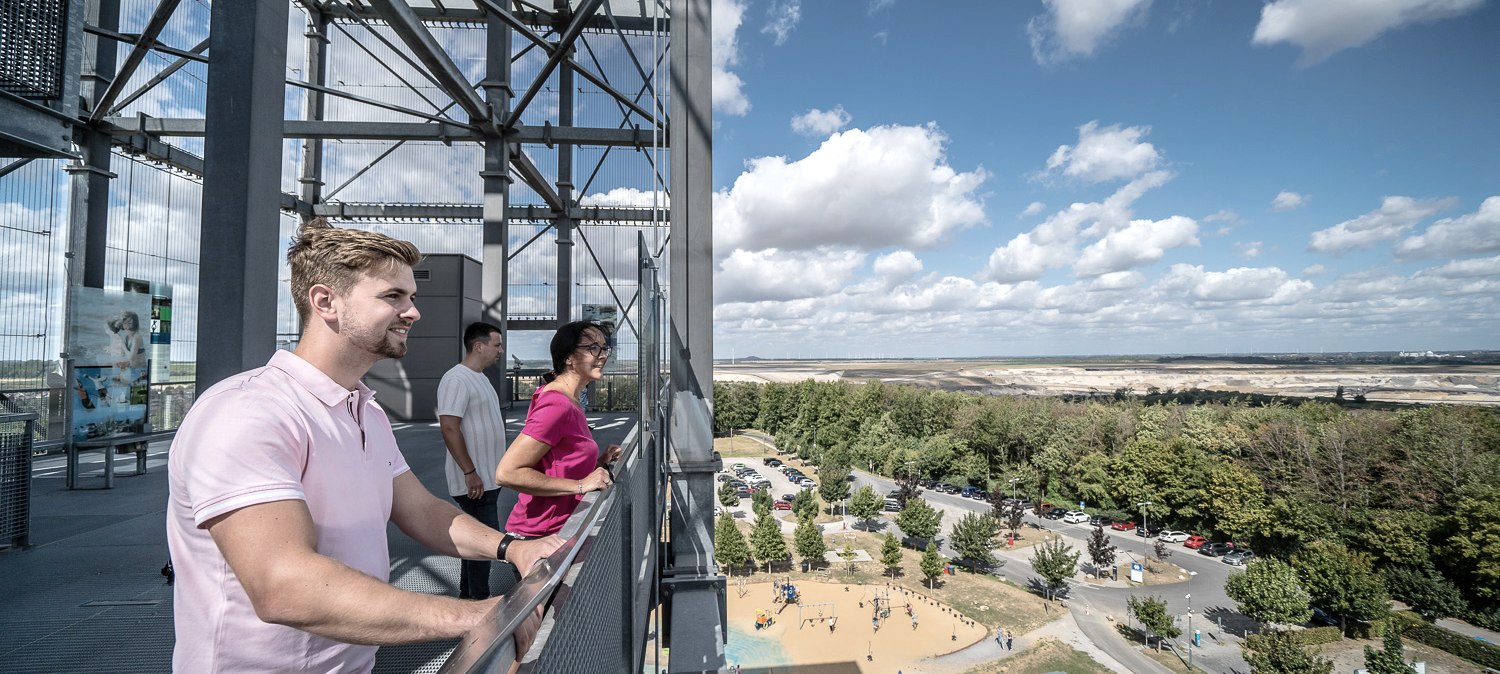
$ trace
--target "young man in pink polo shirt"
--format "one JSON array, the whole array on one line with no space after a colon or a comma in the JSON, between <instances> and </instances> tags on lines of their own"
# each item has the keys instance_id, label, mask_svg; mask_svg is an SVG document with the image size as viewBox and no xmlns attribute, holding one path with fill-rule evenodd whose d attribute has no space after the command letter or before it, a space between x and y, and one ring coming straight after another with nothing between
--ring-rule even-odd
<instances>
[{"instance_id":1,"label":"young man in pink polo shirt","mask_svg":"<svg viewBox=\"0 0 1500 674\"><path fill-rule=\"evenodd\" d=\"M361 379L376 361L405 355L407 330L418 318L412 269L421 256L413 244L370 232L333 228L317 220L304 226L288 252L293 295L304 329L295 352L277 352L266 366L228 378L201 394L176 435L169 457L168 540L177 575L174 590L175 645L173 667L175 672L369 672L379 645L457 638L479 623L498 599L471 601L404 591L390 585L386 522L437 552L473 560L505 559L524 572L561 544L555 537L513 542L431 493L413 476L395 443L389 421Z\"/></svg>"}]
</instances>

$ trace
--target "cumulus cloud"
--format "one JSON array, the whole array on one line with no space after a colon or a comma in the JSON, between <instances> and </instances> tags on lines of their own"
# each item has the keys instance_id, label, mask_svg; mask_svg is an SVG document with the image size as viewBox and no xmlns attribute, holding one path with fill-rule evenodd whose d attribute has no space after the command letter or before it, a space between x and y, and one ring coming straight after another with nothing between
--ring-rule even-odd
<instances>
[{"instance_id":1,"label":"cumulus cloud","mask_svg":"<svg viewBox=\"0 0 1500 674\"><path fill-rule=\"evenodd\" d=\"M1018 217L1025 217L1037 214L1038 213L1045 209L1045 203L1038 201L1033 201L1026 206L1020 213Z\"/></svg>"},{"instance_id":2,"label":"cumulus cloud","mask_svg":"<svg viewBox=\"0 0 1500 674\"><path fill-rule=\"evenodd\" d=\"M922 262L912 252L901 250L877 257L873 265L874 272L890 281L901 282L908 280L923 268Z\"/></svg>"},{"instance_id":3,"label":"cumulus cloud","mask_svg":"<svg viewBox=\"0 0 1500 674\"><path fill-rule=\"evenodd\" d=\"M711 37L712 61L711 81L713 106L716 111L733 116L742 116L748 113L750 106L749 97L743 92L743 80L730 69L738 63L737 33L742 20L746 5L740 0L713 0L711 7L712 16Z\"/></svg>"},{"instance_id":4,"label":"cumulus cloud","mask_svg":"<svg viewBox=\"0 0 1500 674\"><path fill-rule=\"evenodd\" d=\"M1073 268L1079 276L1090 277L1102 274L1127 270L1159 261L1168 249L1186 246L1199 246L1197 223L1193 219L1182 216L1173 216L1159 221L1135 220L1124 228L1111 232L1103 238L1085 248Z\"/></svg>"},{"instance_id":5,"label":"cumulus cloud","mask_svg":"<svg viewBox=\"0 0 1500 674\"><path fill-rule=\"evenodd\" d=\"M1247 258L1254 258L1259 256L1263 251L1263 242L1259 241L1252 241L1250 242L1237 242L1235 245L1236 250L1243 256Z\"/></svg>"},{"instance_id":6,"label":"cumulus cloud","mask_svg":"<svg viewBox=\"0 0 1500 674\"><path fill-rule=\"evenodd\" d=\"M850 280L855 270L864 264L865 255L853 250L783 251L771 248L759 251L736 250L721 262L714 278L715 301L728 302L782 301L830 295L838 291Z\"/></svg>"},{"instance_id":7,"label":"cumulus cloud","mask_svg":"<svg viewBox=\"0 0 1500 674\"><path fill-rule=\"evenodd\" d=\"M827 136L842 129L852 121L852 116L840 105L836 105L832 110L824 111L816 108L810 109L806 112L795 116L791 120L791 127L794 132L805 135L818 137Z\"/></svg>"},{"instance_id":8,"label":"cumulus cloud","mask_svg":"<svg viewBox=\"0 0 1500 674\"><path fill-rule=\"evenodd\" d=\"M1386 196L1380 208L1355 218L1313 233L1309 247L1311 251L1336 253L1370 248L1380 243L1398 238L1404 234L1420 221L1442 210L1450 207L1457 201L1453 198L1435 199L1417 199L1401 196Z\"/></svg>"},{"instance_id":9,"label":"cumulus cloud","mask_svg":"<svg viewBox=\"0 0 1500 674\"><path fill-rule=\"evenodd\" d=\"M1045 13L1031 19L1026 26L1034 59L1044 65L1074 58L1092 56L1098 48L1124 25L1145 15L1151 0L1043 0Z\"/></svg>"},{"instance_id":10,"label":"cumulus cloud","mask_svg":"<svg viewBox=\"0 0 1500 674\"><path fill-rule=\"evenodd\" d=\"M1142 286L1146 281L1146 276L1137 270L1104 273L1094 278L1089 285L1089 289L1095 291L1111 291L1128 290Z\"/></svg>"},{"instance_id":11,"label":"cumulus cloud","mask_svg":"<svg viewBox=\"0 0 1500 674\"><path fill-rule=\"evenodd\" d=\"M1422 234L1409 237L1398 243L1395 249L1396 255L1401 258L1424 258L1465 255L1500 250L1500 196L1491 196L1484 201L1476 212L1453 218L1445 218L1430 225Z\"/></svg>"},{"instance_id":12,"label":"cumulus cloud","mask_svg":"<svg viewBox=\"0 0 1500 674\"><path fill-rule=\"evenodd\" d=\"M895 0L869 0L867 8L867 14L872 15L889 8L894 5Z\"/></svg>"},{"instance_id":13,"label":"cumulus cloud","mask_svg":"<svg viewBox=\"0 0 1500 674\"><path fill-rule=\"evenodd\" d=\"M1076 145L1060 145L1047 160L1046 168L1048 172L1059 171L1067 177L1093 182L1132 178L1157 167L1162 159L1154 146L1140 140L1151 131L1149 126L1123 127L1117 124L1100 128L1097 121L1091 121L1079 127L1079 138Z\"/></svg>"},{"instance_id":14,"label":"cumulus cloud","mask_svg":"<svg viewBox=\"0 0 1500 674\"><path fill-rule=\"evenodd\" d=\"M1284 42L1302 48L1302 54L1299 63L1304 66L1315 64L1339 51L1364 45L1384 33L1410 25L1437 21L1463 15L1480 7L1485 0L1275 0L1264 5L1253 38L1254 45L1271 45Z\"/></svg>"},{"instance_id":15,"label":"cumulus cloud","mask_svg":"<svg viewBox=\"0 0 1500 674\"><path fill-rule=\"evenodd\" d=\"M1287 191L1282 191L1277 194L1272 203L1272 209L1276 211L1287 211L1295 209L1303 205L1308 201L1309 197L1295 192Z\"/></svg>"},{"instance_id":16,"label":"cumulus cloud","mask_svg":"<svg viewBox=\"0 0 1500 674\"><path fill-rule=\"evenodd\" d=\"M1314 277L1322 275L1326 272L1326 267L1321 264L1314 264L1303 269L1302 276L1307 277Z\"/></svg>"},{"instance_id":17,"label":"cumulus cloud","mask_svg":"<svg viewBox=\"0 0 1500 674\"><path fill-rule=\"evenodd\" d=\"M1282 270L1276 267L1254 268L1233 268L1222 272L1206 271L1202 265L1176 264L1170 268L1167 275L1158 283L1158 287L1167 290L1181 290L1193 299L1208 302L1236 302L1257 301L1271 303L1285 303L1306 294L1314 288L1310 282L1291 278Z\"/></svg>"},{"instance_id":18,"label":"cumulus cloud","mask_svg":"<svg viewBox=\"0 0 1500 674\"><path fill-rule=\"evenodd\" d=\"M1454 261L1440 267L1423 270L1417 273L1417 276L1435 276L1447 278L1464 278L1500 276L1500 255L1486 258L1478 258Z\"/></svg>"},{"instance_id":19,"label":"cumulus cloud","mask_svg":"<svg viewBox=\"0 0 1500 674\"><path fill-rule=\"evenodd\" d=\"M800 0L774 0L768 9L768 24L762 29L762 33L775 35L774 41L777 46L784 44L792 31L800 21L801 15L801 9Z\"/></svg>"},{"instance_id":20,"label":"cumulus cloud","mask_svg":"<svg viewBox=\"0 0 1500 674\"><path fill-rule=\"evenodd\" d=\"M954 232L985 222L984 208L976 192L989 175L981 168L962 172L948 165L944 147L947 137L934 125L917 126L886 126L836 133L805 158L794 160L776 156L752 159L733 185L714 194L715 250L721 256L737 249L808 250L828 246L843 246L869 251L891 246L924 251L947 240Z\"/></svg>"}]
</instances>

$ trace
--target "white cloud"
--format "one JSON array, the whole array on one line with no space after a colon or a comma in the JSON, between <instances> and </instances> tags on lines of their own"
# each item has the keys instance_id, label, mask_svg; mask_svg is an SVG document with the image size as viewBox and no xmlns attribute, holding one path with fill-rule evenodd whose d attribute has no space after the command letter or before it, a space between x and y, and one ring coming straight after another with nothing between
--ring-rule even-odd
<instances>
[{"instance_id":1,"label":"white cloud","mask_svg":"<svg viewBox=\"0 0 1500 674\"><path fill-rule=\"evenodd\" d=\"M1403 239L1395 248L1396 255L1401 258L1423 258L1465 255L1500 250L1500 196L1491 196L1484 201L1476 212L1453 218L1446 218L1433 223L1422 234Z\"/></svg>"},{"instance_id":2,"label":"white cloud","mask_svg":"<svg viewBox=\"0 0 1500 674\"><path fill-rule=\"evenodd\" d=\"M889 34L889 30L880 30L872 35L873 39L879 41L882 46L888 45Z\"/></svg>"},{"instance_id":3,"label":"white cloud","mask_svg":"<svg viewBox=\"0 0 1500 674\"><path fill-rule=\"evenodd\" d=\"M890 281L899 283L908 280L923 268L922 261L909 251L901 250L878 257L873 264L874 271L879 275Z\"/></svg>"},{"instance_id":4,"label":"white cloud","mask_svg":"<svg viewBox=\"0 0 1500 674\"><path fill-rule=\"evenodd\" d=\"M712 58L712 85L713 106L716 111L733 116L742 116L748 113L750 106L749 98L743 91L743 80L729 69L738 64L737 31L744 18L745 3L740 0L712 0L711 10L712 14L711 40Z\"/></svg>"},{"instance_id":5,"label":"white cloud","mask_svg":"<svg viewBox=\"0 0 1500 674\"><path fill-rule=\"evenodd\" d=\"M895 0L869 0L867 8L867 14L872 15L881 11L888 9L894 5Z\"/></svg>"},{"instance_id":6,"label":"white cloud","mask_svg":"<svg viewBox=\"0 0 1500 674\"><path fill-rule=\"evenodd\" d=\"M1130 270L1105 273L1094 278L1089 285L1089 290L1100 291L1113 291L1134 289L1143 285L1146 281L1146 277L1140 271Z\"/></svg>"},{"instance_id":7,"label":"white cloud","mask_svg":"<svg viewBox=\"0 0 1500 674\"><path fill-rule=\"evenodd\" d=\"M714 194L715 254L722 256L738 249L808 250L826 246L852 247L867 251L893 246L917 250L928 249L948 239L955 232L985 222L983 207L976 192L989 175L981 168L961 173L948 165L944 149L946 138L936 126L886 126L836 133L805 158L789 161L784 157L765 157L749 160L747 169L731 186Z\"/></svg>"},{"instance_id":8,"label":"white cloud","mask_svg":"<svg viewBox=\"0 0 1500 674\"><path fill-rule=\"evenodd\" d=\"M1326 272L1326 267L1321 264L1314 264L1303 269L1302 276L1307 277L1314 277L1322 275Z\"/></svg>"},{"instance_id":9,"label":"white cloud","mask_svg":"<svg viewBox=\"0 0 1500 674\"><path fill-rule=\"evenodd\" d=\"M762 29L762 33L775 34L775 44L779 46L785 43L789 35L799 22L801 18L801 11L800 0L773 0L767 12L769 19L768 24Z\"/></svg>"},{"instance_id":10,"label":"white cloud","mask_svg":"<svg viewBox=\"0 0 1500 674\"><path fill-rule=\"evenodd\" d=\"M1308 201L1310 197L1294 192L1288 191L1282 191L1277 194L1272 203L1272 209L1276 211L1287 211L1295 209L1303 205Z\"/></svg>"},{"instance_id":11,"label":"white cloud","mask_svg":"<svg viewBox=\"0 0 1500 674\"><path fill-rule=\"evenodd\" d=\"M620 187L604 192L585 195L579 198L579 204L583 206L616 207L649 207L655 205L662 208L670 207L669 195L664 192L656 192L629 187Z\"/></svg>"},{"instance_id":12,"label":"white cloud","mask_svg":"<svg viewBox=\"0 0 1500 674\"><path fill-rule=\"evenodd\" d=\"M1383 199L1381 208L1312 234L1309 249L1318 252L1331 252L1335 253L1370 248L1380 243L1398 238L1422 220L1454 204L1456 199L1417 199L1401 196L1388 196Z\"/></svg>"},{"instance_id":13,"label":"white cloud","mask_svg":"<svg viewBox=\"0 0 1500 674\"><path fill-rule=\"evenodd\" d=\"M791 120L791 127L794 132L805 135L819 137L827 136L842 129L852 121L852 117L841 105L837 105L831 110L825 111L813 108L804 113L794 116Z\"/></svg>"},{"instance_id":14,"label":"white cloud","mask_svg":"<svg viewBox=\"0 0 1500 674\"><path fill-rule=\"evenodd\" d=\"M1100 129L1097 121L1091 121L1079 127L1079 139L1077 145L1060 145L1047 160L1047 170L1052 171L1061 168L1062 175L1090 182L1098 182L1132 178L1157 167L1161 158L1154 146L1140 140L1151 131L1148 126L1124 127L1117 124Z\"/></svg>"},{"instance_id":15,"label":"white cloud","mask_svg":"<svg viewBox=\"0 0 1500 674\"><path fill-rule=\"evenodd\" d=\"M1361 46L1375 39L1383 33L1409 25L1437 21L1462 15L1480 7L1485 0L1275 0L1264 5L1253 38L1253 44L1268 45L1285 42L1302 48L1301 65L1312 65L1341 50Z\"/></svg>"},{"instance_id":16,"label":"white cloud","mask_svg":"<svg viewBox=\"0 0 1500 674\"><path fill-rule=\"evenodd\" d=\"M1423 270L1417 273L1418 276L1435 276L1447 278L1460 278L1500 276L1500 256L1484 258L1478 258L1454 261L1440 267Z\"/></svg>"},{"instance_id":17,"label":"white cloud","mask_svg":"<svg viewBox=\"0 0 1500 674\"><path fill-rule=\"evenodd\" d=\"M1134 220L1126 227L1112 232L1084 249L1073 268L1076 273L1084 277L1091 277L1106 273L1122 271L1160 261L1167 249L1199 245L1197 224L1193 219L1182 216L1172 216L1161 221Z\"/></svg>"},{"instance_id":18,"label":"white cloud","mask_svg":"<svg viewBox=\"0 0 1500 674\"><path fill-rule=\"evenodd\" d=\"M1158 288L1170 291L1183 291L1193 299L1208 302L1241 302L1256 301L1275 304L1286 303L1304 295L1314 288L1310 282L1290 278L1284 271L1276 267L1256 268L1234 268L1221 272L1205 271L1201 265L1176 264L1169 269L1168 273L1158 284Z\"/></svg>"},{"instance_id":19,"label":"white cloud","mask_svg":"<svg viewBox=\"0 0 1500 674\"><path fill-rule=\"evenodd\" d=\"M838 291L864 262L865 255L851 250L799 251L781 251L772 248L754 252L736 250L721 262L714 278L714 293L717 302L783 301L830 295Z\"/></svg>"},{"instance_id":20,"label":"white cloud","mask_svg":"<svg viewBox=\"0 0 1500 674\"><path fill-rule=\"evenodd\" d=\"M1046 208L1045 203L1038 201L1033 201L1026 206L1021 212L1018 217L1025 217L1037 214Z\"/></svg>"},{"instance_id":21,"label":"white cloud","mask_svg":"<svg viewBox=\"0 0 1500 674\"><path fill-rule=\"evenodd\" d=\"M1235 245L1236 250L1243 256L1247 258L1254 258L1259 256L1263 251L1264 242L1258 241L1252 241L1250 242L1237 242Z\"/></svg>"},{"instance_id":22,"label":"white cloud","mask_svg":"<svg viewBox=\"0 0 1500 674\"><path fill-rule=\"evenodd\" d=\"M1226 209L1222 209L1202 218L1201 221L1207 223L1223 221L1233 223L1238 221L1239 217L1235 212Z\"/></svg>"},{"instance_id":23,"label":"white cloud","mask_svg":"<svg viewBox=\"0 0 1500 674\"><path fill-rule=\"evenodd\" d=\"M1043 65L1078 57L1090 57L1120 27L1143 16L1150 4L1150 0L1043 0L1047 13L1032 18L1026 25L1034 59Z\"/></svg>"}]
</instances>

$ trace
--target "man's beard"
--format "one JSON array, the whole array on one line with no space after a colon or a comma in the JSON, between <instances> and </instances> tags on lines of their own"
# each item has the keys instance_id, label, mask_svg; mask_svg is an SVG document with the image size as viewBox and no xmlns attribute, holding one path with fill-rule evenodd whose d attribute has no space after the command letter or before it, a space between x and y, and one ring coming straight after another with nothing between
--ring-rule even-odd
<instances>
[{"instance_id":1,"label":"man's beard","mask_svg":"<svg viewBox=\"0 0 1500 674\"><path fill-rule=\"evenodd\" d=\"M392 326L388 326L377 335L356 334L353 341L361 348L368 352L383 358L400 359L408 352L408 346L404 340L398 342L390 330ZM404 326L409 329L410 325Z\"/></svg>"}]
</instances>

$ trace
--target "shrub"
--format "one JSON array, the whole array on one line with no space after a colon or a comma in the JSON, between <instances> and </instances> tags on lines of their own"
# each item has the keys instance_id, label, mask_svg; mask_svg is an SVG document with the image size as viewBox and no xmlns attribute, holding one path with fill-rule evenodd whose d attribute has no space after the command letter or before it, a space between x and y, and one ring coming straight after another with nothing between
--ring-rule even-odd
<instances>
[{"instance_id":1,"label":"shrub","mask_svg":"<svg viewBox=\"0 0 1500 674\"><path fill-rule=\"evenodd\" d=\"M1485 667L1500 669L1500 647L1489 645L1453 631L1423 622L1400 621L1405 624L1402 634L1413 640L1463 658Z\"/></svg>"},{"instance_id":2,"label":"shrub","mask_svg":"<svg viewBox=\"0 0 1500 674\"><path fill-rule=\"evenodd\" d=\"M1304 629L1292 632L1297 643L1304 646L1312 646L1337 642L1343 637L1338 626L1323 626Z\"/></svg>"}]
</instances>

